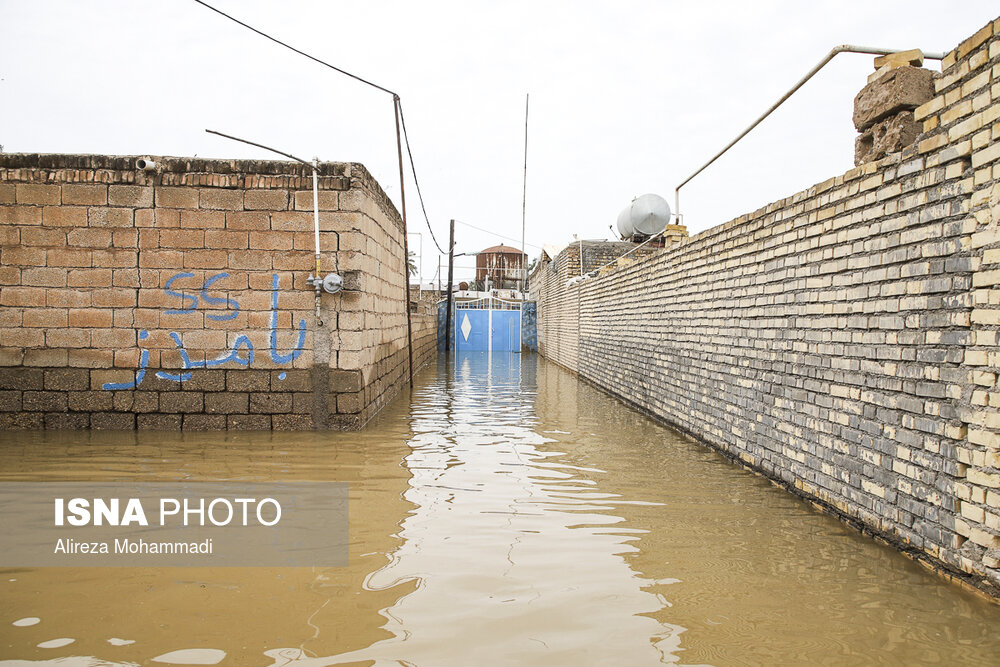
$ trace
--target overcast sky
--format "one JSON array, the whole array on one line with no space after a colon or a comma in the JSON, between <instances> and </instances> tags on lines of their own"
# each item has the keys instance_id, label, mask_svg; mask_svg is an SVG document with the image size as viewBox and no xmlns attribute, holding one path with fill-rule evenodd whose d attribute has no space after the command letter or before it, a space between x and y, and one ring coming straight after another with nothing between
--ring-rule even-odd
<instances>
[{"instance_id":1,"label":"overcast sky","mask_svg":"<svg viewBox=\"0 0 1000 667\"><path fill-rule=\"evenodd\" d=\"M430 222L445 248L449 217L510 237L513 242L459 225L458 251L472 252L500 242L520 245L525 93L530 93L527 202L527 250L533 258L542 244L563 245L573 237L609 238L618 213L637 195L653 191L673 203L673 188L760 114L838 43L947 52L1000 13L996 1L666 2L556 2L208 1L213 5L305 51L400 93ZM0 142L5 152L49 152L271 159L266 152L203 133L208 127L270 145L309 159L362 162L399 206L398 172L391 98L280 47L189 0L163 2L0 0ZM853 167L852 101L872 70L872 56L842 54L740 144L681 191L681 210L691 233L697 233ZM435 274L438 259L408 176L407 205L410 231L422 234L425 281ZM410 248L420 249L421 237L413 236Z\"/></svg>"}]
</instances>

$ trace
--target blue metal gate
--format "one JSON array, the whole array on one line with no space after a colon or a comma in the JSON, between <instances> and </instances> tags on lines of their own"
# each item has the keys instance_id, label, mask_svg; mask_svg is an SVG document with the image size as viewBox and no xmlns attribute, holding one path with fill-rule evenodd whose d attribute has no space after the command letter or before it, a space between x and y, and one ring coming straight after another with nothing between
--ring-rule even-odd
<instances>
[{"instance_id":1,"label":"blue metal gate","mask_svg":"<svg viewBox=\"0 0 1000 667\"><path fill-rule=\"evenodd\" d=\"M491 310L492 328L492 342L491 349L495 351L501 351L520 352L520 311L504 310Z\"/></svg>"},{"instance_id":2,"label":"blue metal gate","mask_svg":"<svg viewBox=\"0 0 1000 667\"><path fill-rule=\"evenodd\" d=\"M489 350L490 329L489 310L463 309L456 309L457 318L456 325L456 350L467 351L482 351Z\"/></svg>"},{"instance_id":3,"label":"blue metal gate","mask_svg":"<svg viewBox=\"0 0 1000 667\"><path fill-rule=\"evenodd\" d=\"M456 351L493 351L520 352L521 344L521 315L520 302L510 302L495 298L485 298L474 301L456 303L455 346Z\"/></svg>"}]
</instances>

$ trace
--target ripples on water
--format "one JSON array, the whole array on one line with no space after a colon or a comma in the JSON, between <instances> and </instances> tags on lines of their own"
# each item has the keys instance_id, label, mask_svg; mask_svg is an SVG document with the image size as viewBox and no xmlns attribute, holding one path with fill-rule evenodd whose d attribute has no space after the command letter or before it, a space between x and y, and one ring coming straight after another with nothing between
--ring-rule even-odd
<instances>
[{"instance_id":1,"label":"ripples on water","mask_svg":"<svg viewBox=\"0 0 1000 667\"><path fill-rule=\"evenodd\" d=\"M887 548L882 548L693 442L654 423L536 356L469 354L420 374L411 399L399 398L362 433L252 434L2 434L1 479L259 480L302 479L350 482L350 565L343 568L62 568L3 570L0 584L6 620L0 629L1 665L192 664L317 666L347 664L407 665L882 664L998 664L1000 608L941 580ZM44 649L42 643L68 639L73 643Z\"/></svg>"}]
</instances>

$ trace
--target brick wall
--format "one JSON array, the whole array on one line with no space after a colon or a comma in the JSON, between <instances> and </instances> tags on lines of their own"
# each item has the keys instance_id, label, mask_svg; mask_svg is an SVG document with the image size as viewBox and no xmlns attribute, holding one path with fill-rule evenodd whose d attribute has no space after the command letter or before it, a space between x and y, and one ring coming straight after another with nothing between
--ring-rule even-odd
<instances>
[{"instance_id":1,"label":"brick wall","mask_svg":"<svg viewBox=\"0 0 1000 667\"><path fill-rule=\"evenodd\" d=\"M322 295L321 326L315 318L315 293L305 280L315 269L311 170L295 163L157 158L155 172L137 170L132 157L10 154L0 158L0 428L98 428L281 429L361 427L406 381L406 325L401 221L394 207L362 164L325 163L320 166L322 272L340 271L349 287L341 295Z\"/></svg>"},{"instance_id":2,"label":"brick wall","mask_svg":"<svg viewBox=\"0 0 1000 667\"><path fill-rule=\"evenodd\" d=\"M438 333L438 303L441 297L439 292L435 290L421 290L411 287L412 319L413 353L414 367L418 369L431 362L436 360L438 349L437 343Z\"/></svg>"},{"instance_id":3,"label":"brick wall","mask_svg":"<svg viewBox=\"0 0 1000 667\"><path fill-rule=\"evenodd\" d=\"M969 552L962 562L963 568L977 568L980 551L986 549L983 561L990 567L993 582L1000 564L1000 394L1000 180L1000 19L983 28L947 56L943 77L935 83L938 98L918 110L927 132L926 143L943 155L953 150L959 152L971 178L973 191L967 205L967 214L976 223L970 239L971 254L976 268L973 277L971 324L962 366L971 376L963 379L959 418L967 427L967 438L956 451L956 458L968 469L965 479L956 481L954 492L959 501L960 518L956 518L956 530L980 548Z\"/></svg>"},{"instance_id":4,"label":"brick wall","mask_svg":"<svg viewBox=\"0 0 1000 667\"><path fill-rule=\"evenodd\" d=\"M535 314L535 333L537 350L543 355L572 370L576 371L579 346L579 291L567 288L567 283L584 274L600 271L607 273L612 267L608 265L618 260L622 266L656 253L656 248L648 245L641 246L628 242L584 241L571 243L553 259L544 254L529 278L531 296L540 304L545 302L545 307L538 307ZM543 330L548 333L544 336L539 335ZM581 268L581 250L583 264Z\"/></svg>"},{"instance_id":5,"label":"brick wall","mask_svg":"<svg viewBox=\"0 0 1000 667\"><path fill-rule=\"evenodd\" d=\"M568 280L580 274L580 256L578 244L571 244L554 259L547 261L544 257L530 277L529 284L530 293L538 305L536 315L538 350L540 354L574 371L578 369L579 327L579 289L565 287Z\"/></svg>"},{"instance_id":6,"label":"brick wall","mask_svg":"<svg viewBox=\"0 0 1000 667\"><path fill-rule=\"evenodd\" d=\"M924 129L915 146L870 163L604 275L567 286L566 275L575 266L571 248L534 274L531 286L539 301L540 352L621 398L669 422L917 557L996 595L1000 588L1000 340L1000 20L982 29L947 56L934 98L914 112Z\"/></svg>"},{"instance_id":7,"label":"brick wall","mask_svg":"<svg viewBox=\"0 0 1000 667\"><path fill-rule=\"evenodd\" d=\"M585 241L577 246L582 245L583 261L583 269L585 274L598 269L616 260L626 253L632 251L640 256L648 253L647 246L643 246L636 250L637 244L629 242L599 241Z\"/></svg>"}]
</instances>

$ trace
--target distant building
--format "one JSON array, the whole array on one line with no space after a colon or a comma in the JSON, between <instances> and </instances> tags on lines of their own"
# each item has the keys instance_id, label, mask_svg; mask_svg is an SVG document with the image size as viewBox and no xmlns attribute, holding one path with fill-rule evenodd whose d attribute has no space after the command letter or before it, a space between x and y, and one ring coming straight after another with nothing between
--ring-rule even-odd
<instances>
[{"instance_id":1,"label":"distant building","mask_svg":"<svg viewBox=\"0 0 1000 667\"><path fill-rule=\"evenodd\" d=\"M527 256L518 249L503 245L498 245L483 250L478 253L476 263L476 276L475 280L480 289L486 289L487 281L490 289L519 289L523 279Z\"/></svg>"}]
</instances>

